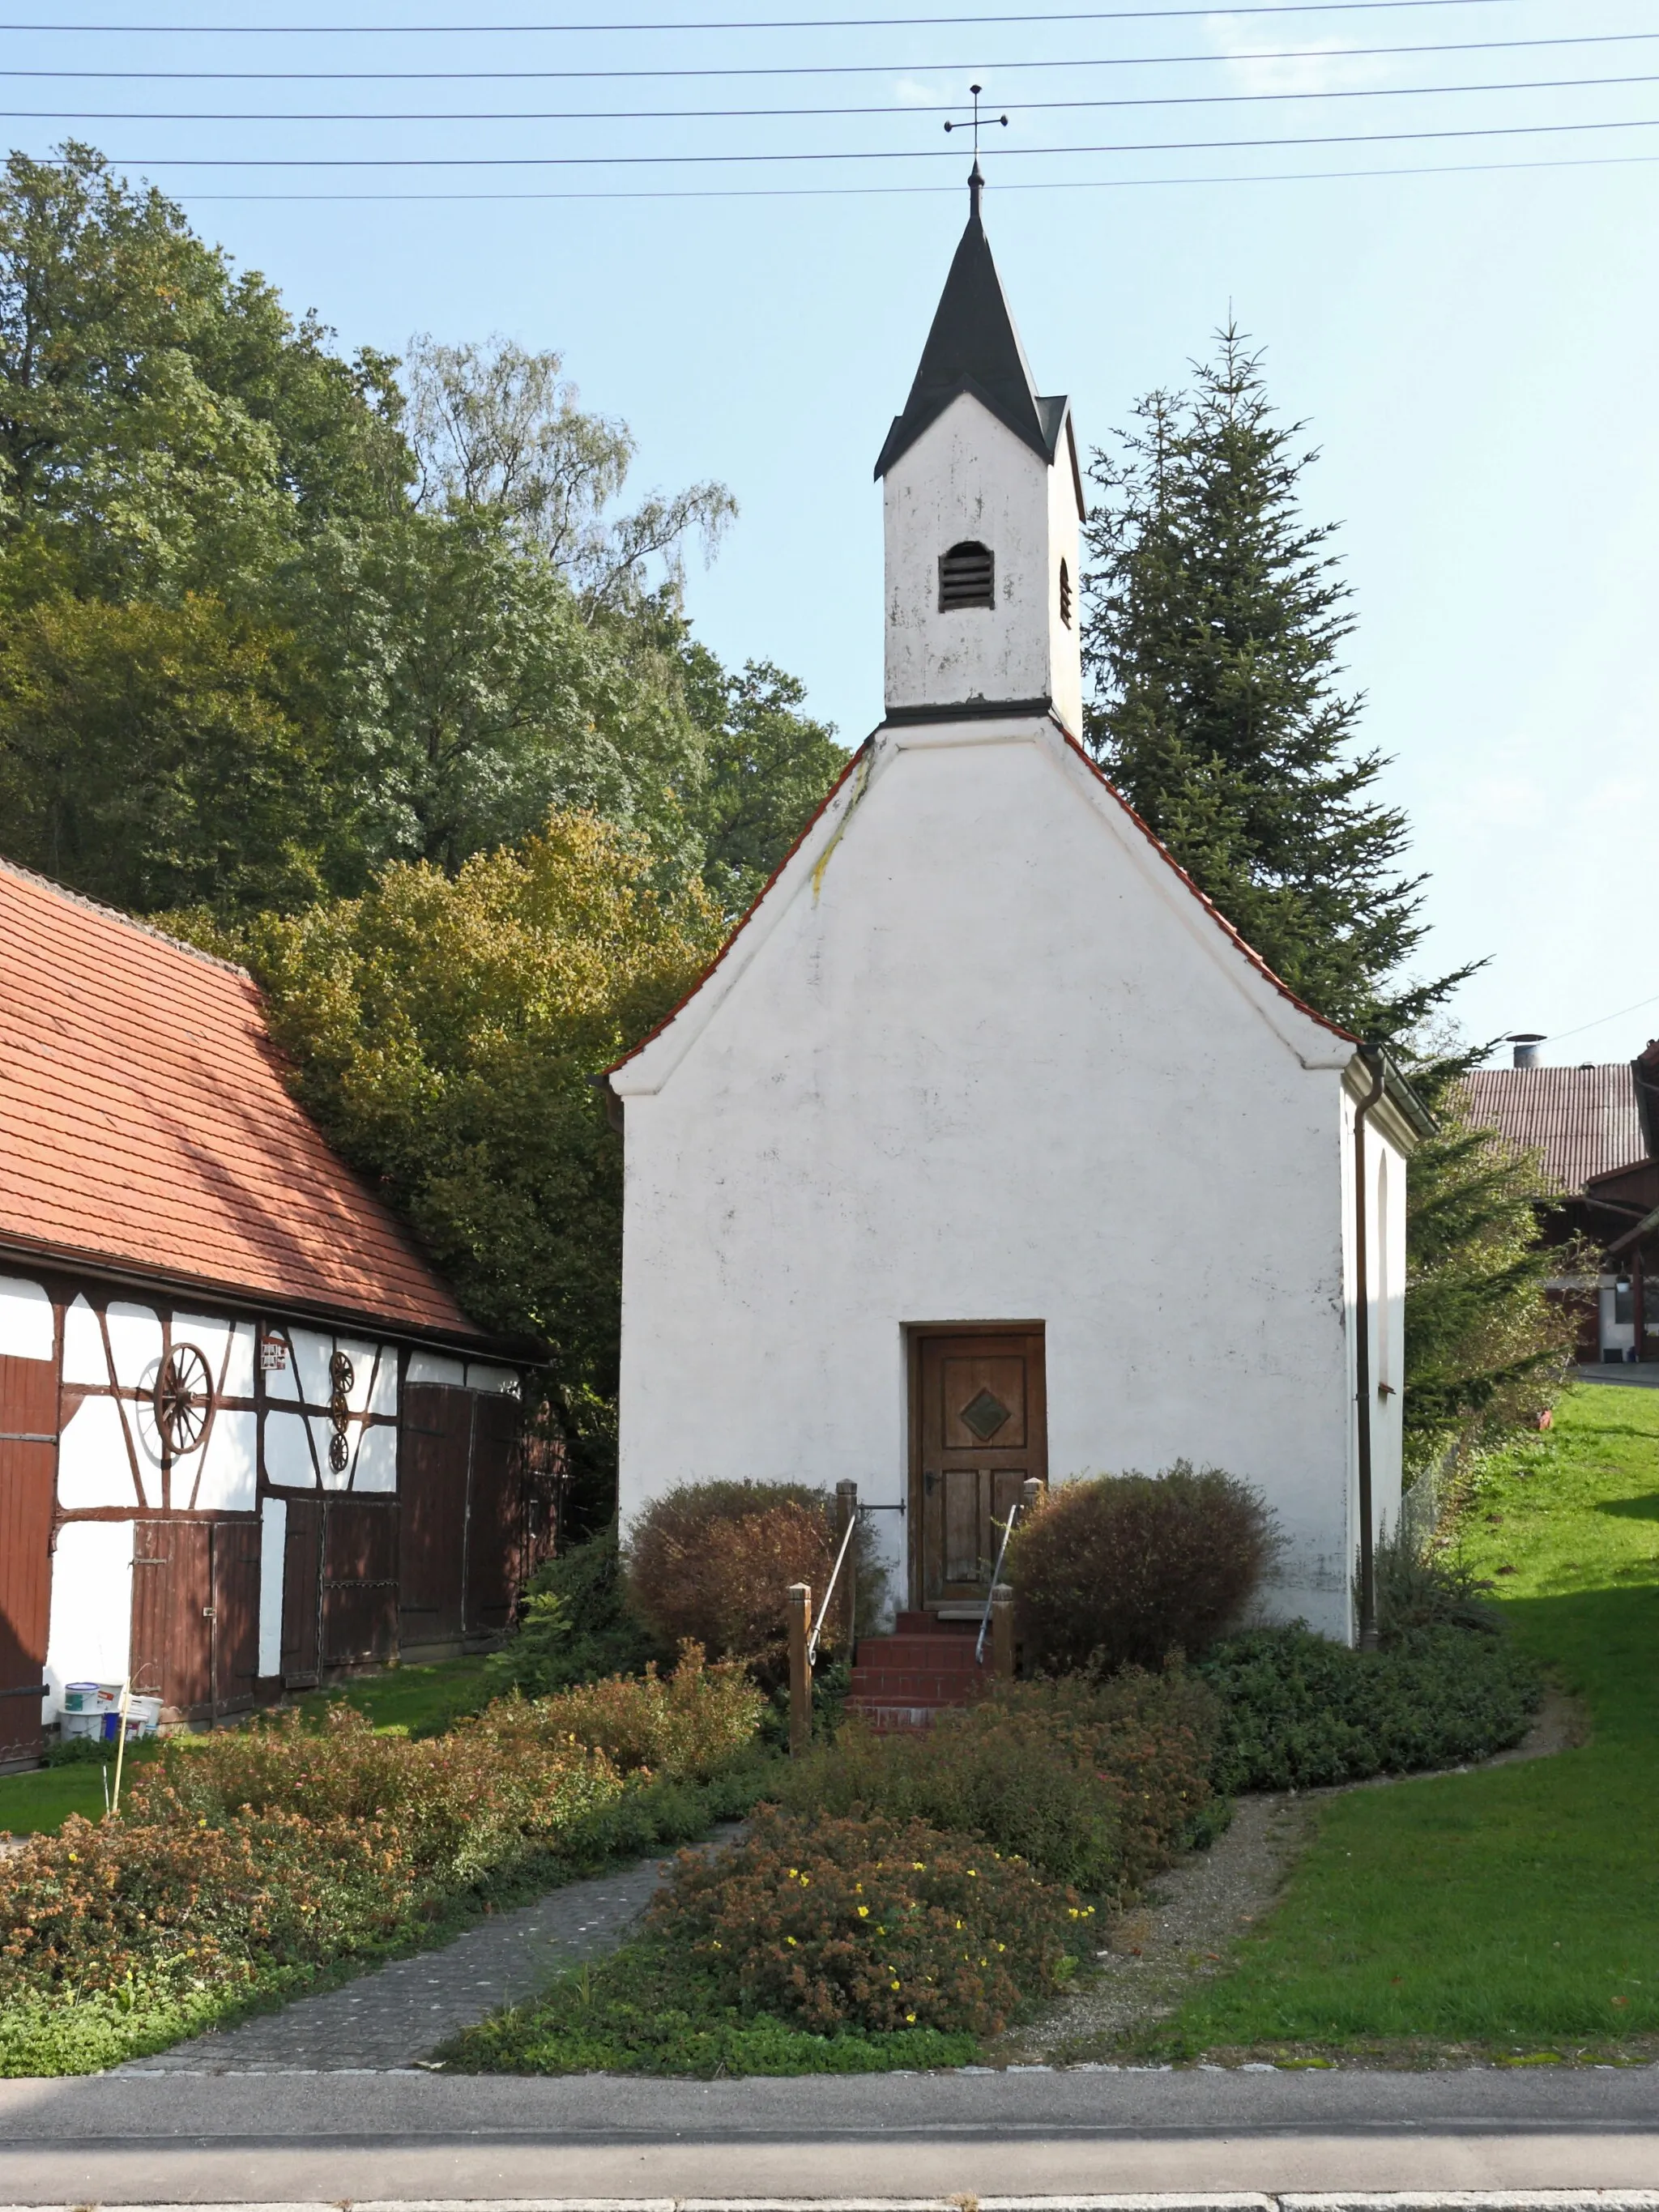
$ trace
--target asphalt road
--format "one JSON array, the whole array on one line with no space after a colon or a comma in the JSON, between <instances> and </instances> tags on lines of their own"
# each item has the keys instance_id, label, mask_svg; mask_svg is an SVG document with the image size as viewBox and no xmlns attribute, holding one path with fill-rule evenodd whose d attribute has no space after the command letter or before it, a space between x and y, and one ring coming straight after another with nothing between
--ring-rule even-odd
<instances>
[{"instance_id":1,"label":"asphalt road","mask_svg":"<svg viewBox=\"0 0 1659 2212\"><path fill-rule=\"evenodd\" d=\"M421 2072L112 2075L71 2080L0 2081L0 2203L70 2205L330 2203L382 2200L1000 2195L1189 2190L1414 2191L1659 2188L1659 2068L1384 2072L1029 2071L698 2082L592 2076L552 2080L435 2075Z\"/></svg>"}]
</instances>

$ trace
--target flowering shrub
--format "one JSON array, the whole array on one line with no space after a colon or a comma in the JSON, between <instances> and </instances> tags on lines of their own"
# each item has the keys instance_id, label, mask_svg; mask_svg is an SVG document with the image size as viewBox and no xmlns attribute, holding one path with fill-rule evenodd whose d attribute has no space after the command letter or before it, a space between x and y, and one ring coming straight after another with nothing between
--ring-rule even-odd
<instances>
[{"instance_id":1,"label":"flowering shrub","mask_svg":"<svg viewBox=\"0 0 1659 2212\"><path fill-rule=\"evenodd\" d=\"M1029 1731L1091 1773L1110 1794L1116 1806L1121 1887L1133 1891L1181 1850L1211 1837L1225 1821L1228 1809L1216 1799L1210 1772L1214 1745L1224 1723L1219 1701L1200 1676L1177 1665L1157 1673L1127 1667L1100 1684L1076 1675L1004 1685L984 1717L1000 1713L1005 1726Z\"/></svg>"},{"instance_id":2,"label":"flowering shrub","mask_svg":"<svg viewBox=\"0 0 1659 2212\"><path fill-rule=\"evenodd\" d=\"M566 1737L604 1753L625 1771L643 1769L679 1779L707 1781L751 1747L769 1703L739 1662L706 1664L702 1645L689 1640L682 1644L676 1671L664 1678L652 1662L641 1677L618 1677L575 1686L535 1702L501 1701L484 1715L501 1741L524 1728L545 1740Z\"/></svg>"},{"instance_id":3,"label":"flowering shrub","mask_svg":"<svg viewBox=\"0 0 1659 2212\"><path fill-rule=\"evenodd\" d=\"M777 1785L781 1802L798 1810L921 1819L941 1829L979 1834L1006 1853L1018 1854L1046 1879L1073 1882L1094 1896L1115 1896L1136 1887L1200 1826L1212 1797L1207 1770L1215 1718L1212 1695L1189 1674L1149 1675L1137 1670L1098 1686L1079 1677L1006 1686L981 1705L941 1716L927 1733L878 1735L854 1725L844 1728L834 1746L791 1765Z\"/></svg>"},{"instance_id":4,"label":"flowering shrub","mask_svg":"<svg viewBox=\"0 0 1659 2212\"><path fill-rule=\"evenodd\" d=\"M379 1823L395 1834L423 1881L447 1891L552 1846L582 1817L617 1800L623 1780L610 1758L570 1739L520 1729L493 1707L442 1737L416 1741L375 1734L367 1717L343 1705L331 1705L320 1731L305 1728L295 1713L168 1748L133 1787L129 1819L172 1828L203 1820L223 1826L245 1808L258 1813L290 1809L313 1824L336 1820Z\"/></svg>"},{"instance_id":5,"label":"flowering shrub","mask_svg":"<svg viewBox=\"0 0 1659 2212\"><path fill-rule=\"evenodd\" d=\"M1044 1887L1028 1866L978 1841L948 1836L921 1821L800 1816L763 1807L744 1844L708 1860L683 1855L674 1878L649 1913L648 1929L688 1953L709 1976L719 1999L821 2033L890 2031L915 2027L995 2034L1020 2002L1051 1990L1066 1979L1092 1913L1072 1889Z\"/></svg>"},{"instance_id":6,"label":"flowering shrub","mask_svg":"<svg viewBox=\"0 0 1659 2212\"><path fill-rule=\"evenodd\" d=\"M683 1841L705 1829L718 1793L693 1788L752 1742L761 1696L732 1669L710 1669L690 1650L672 1677L593 1686L582 1703L501 1701L441 1738L376 1735L362 1714L337 1704L317 1729L291 1712L204 1737L176 1739L136 1774L120 1820L70 1820L58 1837L35 1837L0 1870L0 2073L76 2071L162 2045L213 2021L256 1994L301 1987L327 1964L417 1942L434 1921L532 1873L544 1881L620 1850ZM642 1762L648 1753L663 1762L662 1781Z\"/></svg>"}]
</instances>

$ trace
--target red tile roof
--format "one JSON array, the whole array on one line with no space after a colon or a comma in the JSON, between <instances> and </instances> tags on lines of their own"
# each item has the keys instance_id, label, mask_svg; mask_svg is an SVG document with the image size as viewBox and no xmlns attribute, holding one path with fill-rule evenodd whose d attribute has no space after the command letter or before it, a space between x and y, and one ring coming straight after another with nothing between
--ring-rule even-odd
<instances>
[{"instance_id":1,"label":"red tile roof","mask_svg":"<svg viewBox=\"0 0 1659 2212\"><path fill-rule=\"evenodd\" d=\"M362 1318L388 1328L473 1341L481 1335L396 1218L333 1152L284 1085L255 985L245 973L22 871L0 863L0 1241L54 1257L198 1285L222 1295Z\"/></svg>"},{"instance_id":2,"label":"red tile roof","mask_svg":"<svg viewBox=\"0 0 1659 2212\"><path fill-rule=\"evenodd\" d=\"M1489 1068L1474 1071L1466 1080L1466 1094L1477 1121L1497 1127L1514 1145L1542 1151L1546 1170L1564 1191L1578 1192L1589 1179L1645 1158L1646 1151L1631 1064L1624 1062L1576 1067Z\"/></svg>"}]
</instances>

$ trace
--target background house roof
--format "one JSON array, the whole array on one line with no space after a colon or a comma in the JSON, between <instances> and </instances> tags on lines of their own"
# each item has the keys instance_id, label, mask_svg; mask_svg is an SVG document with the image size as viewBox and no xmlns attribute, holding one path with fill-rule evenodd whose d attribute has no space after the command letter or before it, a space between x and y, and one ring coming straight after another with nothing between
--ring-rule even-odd
<instances>
[{"instance_id":1,"label":"background house roof","mask_svg":"<svg viewBox=\"0 0 1659 2212\"><path fill-rule=\"evenodd\" d=\"M0 862L0 1242L171 1281L191 1280L222 1297L318 1309L425 1334L479 1341L449 1288L393 1216L332 1151L284 1085L257 989L246 974Z\"/></svg>"},{"instance_id":2,"label":"background house roof","mask_svg":"<svg viewBox=\"0 0 1659 2212\"><path fill-rule=\"evenodd\" d=\"M1577 1192L1591 1178L1643 1159L1647 1152L1632 1065L1622 1062L1577 1067L1544 1066L1479 1069L1466 1078L1465 1092L1476 1121L1497 1127L1514 1145L1542 1151L1546 1170L1565 1191Z\"/></svg>"}]
</instances>

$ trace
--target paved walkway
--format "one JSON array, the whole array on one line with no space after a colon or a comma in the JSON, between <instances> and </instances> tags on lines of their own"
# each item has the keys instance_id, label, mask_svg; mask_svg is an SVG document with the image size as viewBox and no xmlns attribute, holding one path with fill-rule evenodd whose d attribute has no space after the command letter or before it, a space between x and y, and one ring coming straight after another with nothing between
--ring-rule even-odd
<instances>
[{"instance_id":1,"label":"paved walkway","mask_svg":"<svg viewBox=\"0 0 1659 2212\"><path fill-rule=\"evenodd\" d=\"M122 2075L352 2071L410 2068L448 2037L502 2005L530 1996L561 1969L613 1949L647 1905L672 1859L653 1859L613 1874L572 1882L520 1909L495 1916L445 1946L377 1969L325 1994L296 2000L278 2012L254 2018L226 2032L211 2031L156 2056L131 2061L113 2071ZM715 1849L738 1832L733 1827L703 1849Z\"/></svg>"}]
</instances>

